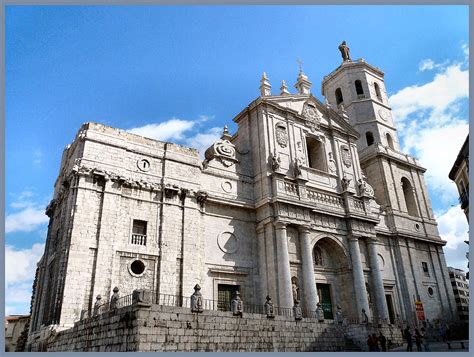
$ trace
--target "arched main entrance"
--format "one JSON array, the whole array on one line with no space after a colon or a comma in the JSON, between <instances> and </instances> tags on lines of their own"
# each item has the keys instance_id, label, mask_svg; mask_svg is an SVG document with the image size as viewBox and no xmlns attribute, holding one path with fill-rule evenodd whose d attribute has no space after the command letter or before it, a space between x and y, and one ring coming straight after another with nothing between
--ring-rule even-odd
<instances>
[{"instance_id":1,"label":"arched main entrance","mask_svg":"<svg viewBox=\"0 0 474 357\"><path fill-rule=\"evenodd\" d=\"M342 245L336 238L324 236L314 242L312 250L317 291L318 297L324 311L325 319L333 319L335 310L337 305L341 306L342 310L348 312L352 310L351 302L352 282L352 277L349 268L349 259Z\"/></svg>"}]
</instances>

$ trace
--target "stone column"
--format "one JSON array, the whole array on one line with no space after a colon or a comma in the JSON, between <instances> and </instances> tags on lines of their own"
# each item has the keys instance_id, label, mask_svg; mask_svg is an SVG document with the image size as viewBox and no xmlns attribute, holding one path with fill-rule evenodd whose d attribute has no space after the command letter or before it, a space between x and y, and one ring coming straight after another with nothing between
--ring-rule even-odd
<instances>
[{"instance_id":1,"label":"stone column","mask_svg":"<svg viewBox=\"0 0 474 357\"><path fill-rule=\"evenodd\" d=\"M310 232L309 228L303 226L299 226L299 237L301 249L302 268L303 278L303 287L305 300L304 305L308 311L315 311L318 300L314 271L314 264L313 260L309 234Z\"/></svg>"},{"instance_id":2,"label":"stone column","mask_svg":"<svg viewBox=\"0 0 474 357\"><path fill-rule=\"evenodd\" d=\"M360 253L359 242L358 237L350 237L349 240L350 250L352 265L353 278L354 284L354 288L356 300L357 316L359 317L359 321L362 321L362 315L361 310L365 309L367 315L369 316L369 308L364 276Z\"/></svg>"},{"instance_id":3,"label":"stone column","mask_svg":"<svg viewBox=\"0 0 474 357\"><path fill-rule=\"evenodd\" d=\"M278 285L279 302L278 306L285 308L290 308L293 306L293 302L291 276L288 250L287 233L286 224L278 222L275 223L276 235L277 254L278 278Z\"/></svg>"},{"instance_id":4,"label":"stone column","mask_svg":"<svg viewBox=\"0 0 474 357\"><path fill-rule=\"evenodd\" d=\"M377 256L376 243L376 239L369 239L367 240L369 259L370 265L373 282L375 297L375 302L379 319L388 322L389 318L388 309L386 301L385 294L382 277L379 266Z\"/></svg>"},{"instance_id":5,"label":"stone column","mask_svg":"<svg viewBox=\"0 0 474 357\"><path fill-rule=\"evenodd\" d=\"M259 281L260 293L260 297L259 295L260 300L259 304L263 304L266 300L266 297L269 293L267 283L266 255L265 244L265 230L264 226L260 226L262 227L257 228L257 235L258 257Z\"/></svg>"}]
</instances>

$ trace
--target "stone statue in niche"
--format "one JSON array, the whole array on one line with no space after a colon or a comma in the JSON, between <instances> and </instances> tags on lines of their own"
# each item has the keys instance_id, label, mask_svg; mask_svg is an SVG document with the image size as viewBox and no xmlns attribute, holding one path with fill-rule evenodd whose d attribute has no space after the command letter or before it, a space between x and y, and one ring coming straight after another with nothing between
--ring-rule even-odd
<instances>
[{"instance_id":1,"label":"stone statue in niche","mask_svg":"<svg viewBox=\"0 0 474 357\"><path fill-rule=\"evenodd\" d=\"M296 158L294 162L294 176L297 177L301 175L302 171L301 172L302 163L300 158Z\"/></svg>"},{"instance_id":2,"label":"stone statue in niche","mask_svg":"<svg viewBox=\"0 0 474 357\"><path fill-rule=\"evenodd\" d=\"M330 171L330 172L334 173L336 170L336 166L334 158L333 160L333 156L332 152L330 152L328 153L329 159L328 167Z\"/></svg>"},{"instance_id":3,"label":"stone statue in niche","mask_svg":"<svg viewBox=\"0 0 474 357\"><path fill-rule=\"evenodd\" d=\"M364 308L363 307L361 311L362 313L362 319L361 323L364 324L368 324L368 317Z\"/></svg>"},{"instance_id":4,"label":"stone statue in niche","mask_svg":"<svg viewBox=\"0 0 474 357\"><path fill-rule=\"evenodd\" d=\"M201 288L199 284L196 284L194 288L194 292L191 297L191 312L194 312L199 313L203 312L203 302L202 293L200 292Z\"/></svg>"},{"instance_id":5,"label":"stone statue in niche","mask_svg":"<svg viewBox=\"0 0 474 357\"><path fill-rule=\"evenodd\" d=\"M113 295L111 296L110 303L110 310L112 310L116 308L117 306L117 300L118 300L120 296L119 295L119 289L118 287L114 287L113 291Z\"/></svg>"},{"instance_id":6,"label":"stone statue in niche","mask_svg":"<svg viewBox=\"0 0 474 357\"><path fill-rule=\"evenodd\" d=\"M336 308L335 317L336 317L335 319L338 325L339 324L343 324L343 314L342 309L339 304L338 306L337 304Z\"/></svg>"},{"instance_id":7,"label":"stone statue in niche","mask_svg":"<svg viewBox=\"0 0 474 357\"><path fill-rule=\"evenodd\" d=\"M342 177L341 182L342 190L345 191L349 188L349 186L351 179L349 179L345 176L343 176L343 179Z\"/></svg>"},{"instance_id":8,"label":"stone statue in niche","mask_svg":"<svg viewBox=\"0 0 474 357\"><path fill-rule=\"evenodd\" d=\"M266 316L268 317L266 318L273 318L275 317L274 312L274 306L271 297L268 295L267 294L266 301L266 302L264 306Z\"/></svg>"},{"instance_id":9,"label":"stone statue in niche","mask_svg":"<svg viewBox=\"0 0 474 357\"><path fill-rule=\"evenodd\" d=\"M102 305L101 299L101 295L97 295L95 305L94 303L93 316L94 316L98 315L100 306Z\"/></svg>"},{"instance_id":10,"label":"stone statue in niche","mask_svg":"<svg viewBox=\"0 0 474 357\"><path fill-rule=\"evenodd\" d=\"M292 282L292 288L293 300L295 301L299 300L299 289L297 280L294 276L291 280Z\"/></svg>"},{"instance_id":11,"label":"stone statue in niche","mask_svg":"<svg viewBox=\"0 0 474 357\"><path fill-rule=\"evenodd\" d=\"M340 149L341 153L341 158L343 162L344 165L349 168L352 164L352 160L349 147L346 145L341 145Z\"/></svg>"},{"instance_id":12,"label":"stone statue in niche","mask_svg":"<svg viewBox=\"0 0 474 357\"><path fill-rule=\"evenodd\" d=\"M271 162L272 170L275 172L279 170L281 162L281 160L275 148L273 155L272 153Z\"/></svg>"},{"instance_id":13,"label":"stone statue in niche","mask_svg":"<svg viewBox=\"0 0 474 357\"><path fill-rule=\"evenodd\" d=\"M238 316L242 317L243 313L243 303L240 297L240 294L238 290L234 293L233 299L231 301L231 310L234 316Z\"/></svg>"},{"instance_id":14,"label":"stone statue in niche","mask_svg":"<svg viewBox=\"0 0 474 357\"><path fill-rule=\"evenodd\" d=\"M302 318L302 309L301 309L299 300L296 300L294 304L293 311L293 315L294 313L295 320L301 320Z\"/></svg>"},{"instance_id":15,"label":"stone statue in niche","mask_svg":"<svg viewBox=\"0 0 474 357\"><path fill-rule=\"evenodd\" d=\"M318 322L324 322L324 310L322 308L321 303L318 302L317 305L316 312L316 316L318 320Z\"/></svg>"}]
</instances>

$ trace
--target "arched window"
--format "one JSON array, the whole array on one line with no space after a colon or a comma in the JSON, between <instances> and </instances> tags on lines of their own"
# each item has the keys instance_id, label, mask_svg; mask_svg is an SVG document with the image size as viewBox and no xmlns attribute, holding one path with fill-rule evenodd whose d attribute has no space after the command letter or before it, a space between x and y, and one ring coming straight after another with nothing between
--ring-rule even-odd
<instances>
[{"instance_id":1,"label":"arched window","mask_svg":"<svg viewBox=\"0 0 474 357\"><path fill-rule=\"evenodd\" d=\"M317 246L315 246L313 250L313 254L314 264L316 266L322 266L323 264L323 257L321 248Z\"/></svg>"},{"instance_id":2,"label":"arched window","mask_svg":"<svg viewBox=\"0 0 474 357\"><path fill-rule=\"evenodd\" d=\"M336 102L337 106L338 105L343 102L343 97L342 92L340 88L337 88L335 92Z\"/></svg>"},{"instance_id":3,"label":"arched window","mask_svg":"<svg viewBox=\"0 0 474 357\"><path fill-rule=\"evenodd\" d=\"M401 183L404 197L407 209L407 211L409 215L418 217L418 212L417 210L415 197L414 195L413 188L409 180L405 177L401 178Z\"/></svg>"},{"instance_id":4,"label":"arched window","mask_svg":"<svg viewBox=\"0 0 474 357\"><path fill-rule=\"evenodd\" d=\"M390 134L388 133L386 133L386 137L388 146L392 149L394 149L393 140Z\"/></svg>"},{"instance_id":5,"label":"arched window","mask_svg":"<svg viewBox=\"0 0 474 357\"><path fill-rule=\"evenodd\" d=\"M356 80L355 83L356 94L358 95L358 99L359 98L364 95L364 93L361 81L360 80Z\"/></svg>"},{"instance_id":6,"label":"arched window","mask_svg":"<svg viewBox=\"0 0 474 357\"><path fill-rule=\"evenodd\" d=\"M378 84L374 82L374 86L377 98L381 101L382 101L382 98L380 88Z\"/></svg>"},{"instance_id":7,"label":"arched window","mask_svg":"<svg viewBox=\"0 0 474 357\"><path fill-rule=\"evenodd\" d=\"M366 132L366 136L367 146L369 146L373 144L374 142L374 138L373 133L369 131L370 132Z\"/></svg>"},{"instance_id":8,"label":"arched window","mask_svg":"<svg viewBox=\"0 0 474 357\"><path fill-rule=\"evenodd\" d=\"M309 167L319 170L327 172L327 168L326 155L324 147L324 143L320 141L313 137L306 137L306 141L308 156Z\"/></svg>"}]
</instances>

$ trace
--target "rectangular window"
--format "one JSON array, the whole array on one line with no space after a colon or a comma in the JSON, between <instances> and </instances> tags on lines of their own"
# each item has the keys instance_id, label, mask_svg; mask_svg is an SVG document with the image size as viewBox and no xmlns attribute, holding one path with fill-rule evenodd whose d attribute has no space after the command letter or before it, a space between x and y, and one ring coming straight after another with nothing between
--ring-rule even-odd
<instances>
[{"instance_id":1,"label":"rectangular window","mask_svg":"<svg viewBox=\"0 0 474 357\"><path fill-rule=\"evenodd\" d=\"M132 235L131 240L131 244L142 245L146 245L147 235L147 223L146 221L138 220L133 220Z\"/></svg>"},{"instance_id":2,"label":"rectangular window","mask_svg":"<svg viewBox=\"0 0 474 357\"><path fill-rule=\"evenodd\" d=\"M427 262L422 262L422 268L425 275L425 276L429 277L430 276L428 268L428 266Z\"/></svg>"}]
</instances>

